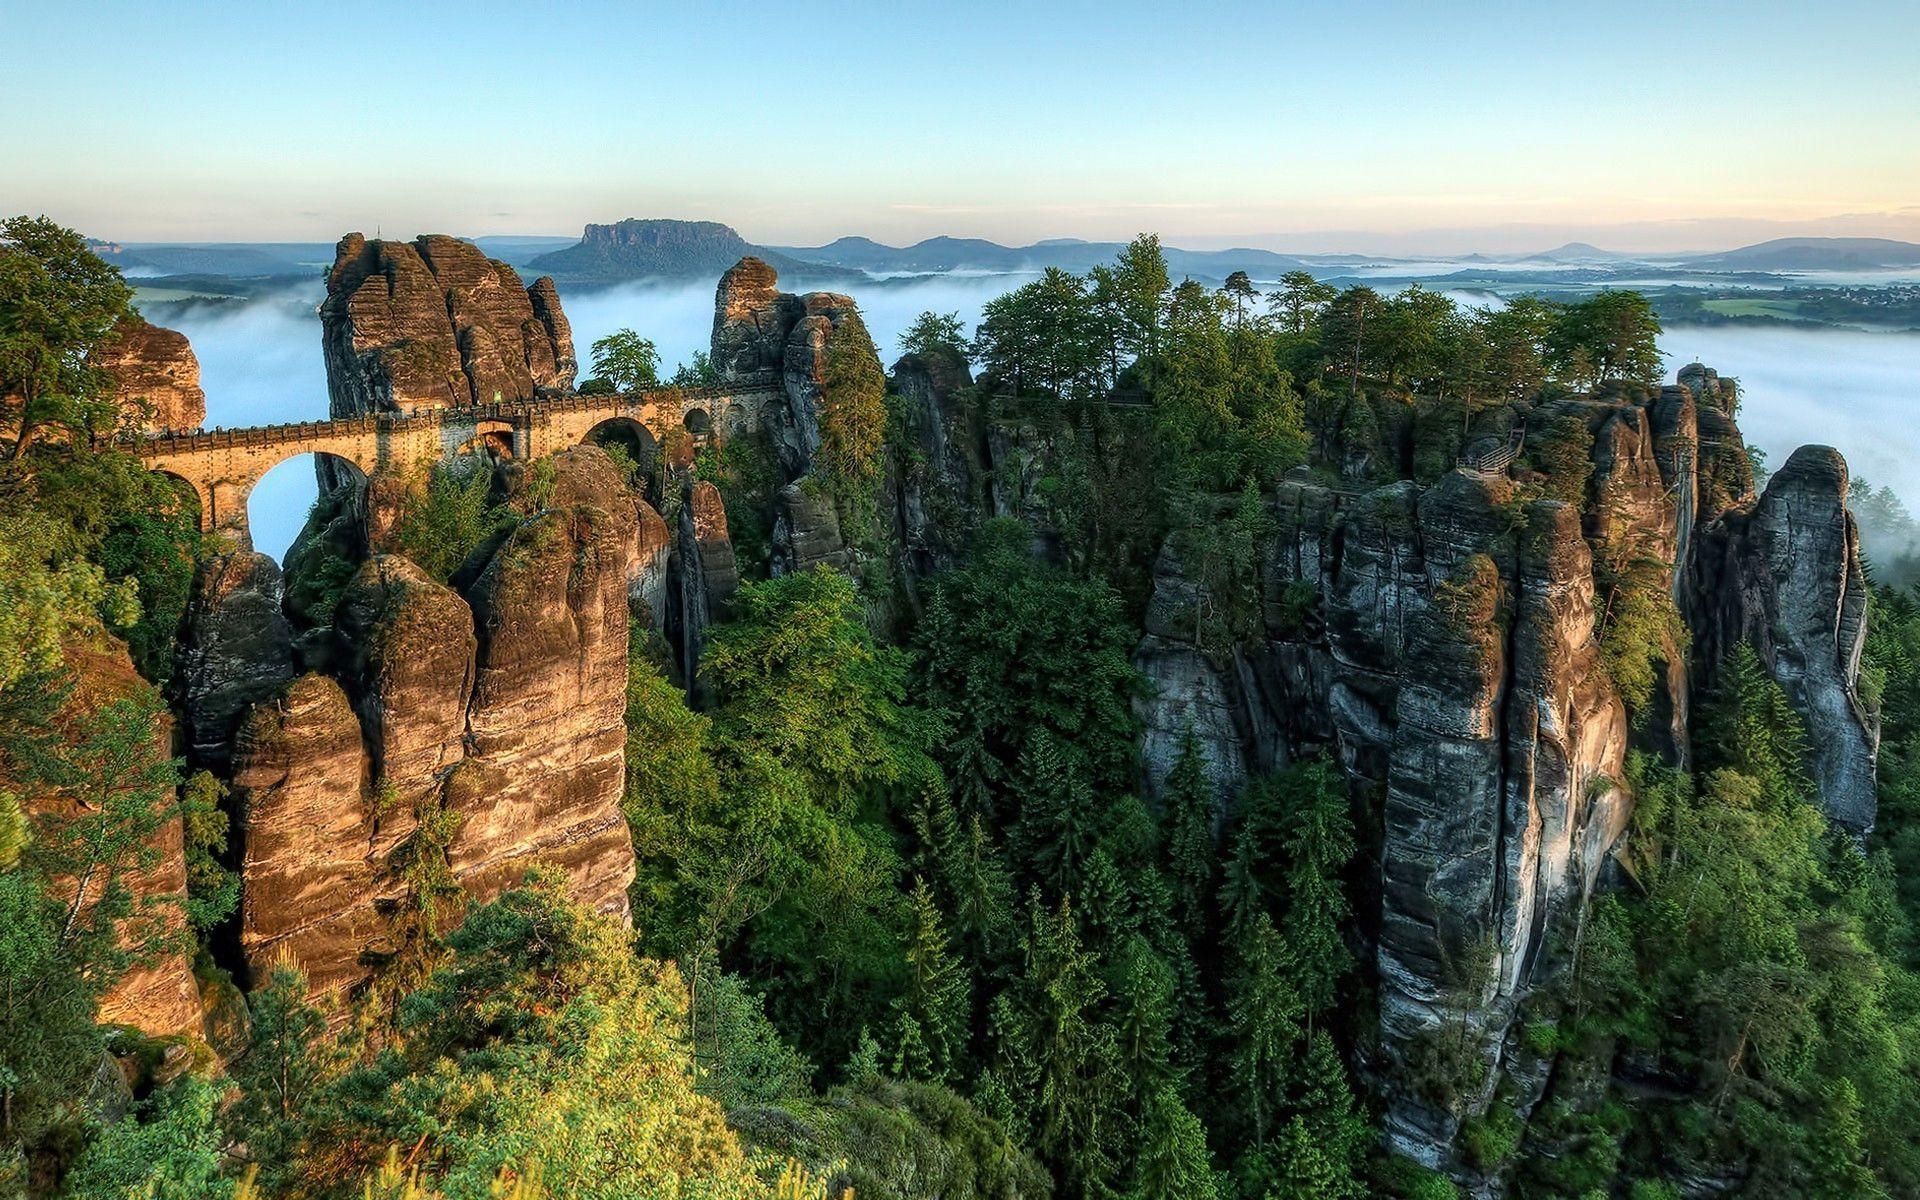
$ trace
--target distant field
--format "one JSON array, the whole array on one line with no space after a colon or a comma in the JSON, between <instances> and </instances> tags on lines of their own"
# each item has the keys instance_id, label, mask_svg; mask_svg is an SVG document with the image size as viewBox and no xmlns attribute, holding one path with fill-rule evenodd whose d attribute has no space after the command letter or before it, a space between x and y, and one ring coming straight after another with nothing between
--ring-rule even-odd
<instances>
[{"instance_id":1,"label":"distant field","mask_svg":"<svg viewBox=\"0 0 1920 1200\"><path fill-rule=\"evenodd\" d=\"M136 286L134 298L136 303L143 302L157 303L186 301L195 299L232 300L238 299L231 294L171 288L153 288Z\"/></svg>"},{"instance_id":2,"label":"distant field","mask_svg":"<svg viewBox=\"0 0 1920 1200\"><path fill-rule=\"evenodd\" d=\"M1709 299L1702 302L1702 307L1708 311L1731 317L1771 317L1788 320L1802 319L1799 301L1786 299L1744 298Z\"/></svg>"}]
</instances>

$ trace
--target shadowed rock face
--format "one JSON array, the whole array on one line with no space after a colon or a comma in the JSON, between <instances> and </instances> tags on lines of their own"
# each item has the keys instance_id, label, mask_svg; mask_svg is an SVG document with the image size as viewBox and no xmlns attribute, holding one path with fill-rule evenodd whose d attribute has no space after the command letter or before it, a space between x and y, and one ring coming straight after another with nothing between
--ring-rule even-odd
<instances>
[{"instance_id":1,"label":"shadowed rock face","mask_svg":"<svg viewBox=\"0 0 1920 1200\"><path fill-rule=\"evenodd\" d=\"M1876 815L1875 777L1879 729L1856 694L1866 635L1868 592L1855 521L1846 507L1849 474L1843 456L1828 446L1803 446L1773 475L1758 502L1729 512L1709 536L1703 577L1715 585L1701 596L1702 647L1716 652L1743 640L1751 645L1807 723L1810 769L1828 818L1860 837L1871 831Z\"/></svg>"},{"instance_id":2,"label":"shadowed rock face","mask_svg":"<svg viewBox=\"0 0 1920 1200\"><path fill-rule=\"evenodd\" d=\"M115 397L124 408L145 408L144 428L149 432L195 430L204 424L206 408L197 359L185 334L151 324L134 313L117 322L111 335L91 356L95 364L113 379Z\"/></svg>"},{"instance_id":3,"label":"shadowed rock face","mask_svg":"<svg viewBox=\"0 0 1920 1200\"><path fill-rule=\"evenodd\" d=\"M681 511L679 534L672 570L677 579L677 617L680 639L680 664L687 681L697 684L699 655L705 629L725 612L727 604L739 586L740 578L735 553L730 539L724 503L715 485L704 480L691 484Z\"/></svg>"},{"instance_id":4,"label":"shadowed rock face","mask_svg":"<svg viewBox=\"0 0 1920 1200\"><path fill-rule=\"evenodd\" d=\"M529 399L540 393L571 389L577 367L569 326L550 278L526 287L510 266L488 258L472 244L442 235L425 235L409 243L368 240L352 233L339 242L321 313L331 410L336 417L423 407L449 407Z\"/></svg>"},{"instance_id":5,"label":"shadowed rock face","mask_svg":"<svg viewBox=\"0 0 1920 1200\"><path fill-rule=\"evenodd\" d=\"M268 556L244 551L209 559L201 568L189 606L180 650L176 686L187 723L188 741L194 763L220 772L227 766L236 727L248 707L276 693L294 674L291 627L282 610L283 588L280 567Z\"/></svg>"},{"instance_id":6,"label":"shadowed rock face","mask_svg":"<svg viewBox=\"0 0 1920 1200\"><path fill-rule=\"evenodd\" d=\"M550 507L515 530L493 553L465 596L427 576L402 556L376 555L362 564L343 592L331 626L330 674L309 673L285 686L248 716L232 753L234 796L244 819L242 943L255 974L285 952L305 966L316 992L342 990L366 981L379 957L397 948L394 916L411 903L401 867L410 856L439 855L469 901L484 902L513 886L538 862L566 870L576 899L624 919L634 866L630 835L621 809L630 594L641 571L642 507L603 450L588 446L554 456ZM423 826L419 818L440 812L452 819Z\"/></svg>"}]
</instances>

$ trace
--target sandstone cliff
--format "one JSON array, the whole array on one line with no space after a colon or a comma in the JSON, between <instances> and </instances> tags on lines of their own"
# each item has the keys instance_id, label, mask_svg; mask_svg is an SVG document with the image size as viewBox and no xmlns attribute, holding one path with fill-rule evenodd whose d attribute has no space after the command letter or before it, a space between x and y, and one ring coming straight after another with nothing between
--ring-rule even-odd
<instances>
[{"instance_id":1,"label":"sandstone cliff","mask_svg":"<svg viewBox=\"0 0 1920 1200\"><path fill-rule=\"evenodd\" d=\"M352 233L339 242L320 313L333 416L522 400L572 387L576 365L570 330L551 280L538 280L528 289L509 265L488 258L470 243L442 235L424 235L409 243L365 239Z\"/></svg>"},{"instance_id":2,"label":"sandstone cliff","mask_svg":"<svg viewBox=\"0 0 1920 1200\"><path fill-rule=\"evenodd\" d=\"M120 926L123 944L147 952L99 999L100 1022L131 1025L155 1036L201 1032L201 1002L190 959L183 902L187 888L182 819L177 808L169 809L146 846L147 863L137 867L126 862L103 864L109 871L94 871L59 881L54 890L63 904L78 898L83 912L99 901L108 875L116 875L132 900L132 912ZM100 630L72 637L62 651L72 684L55 719L69 745L85 741L88 723L108 706L152 691L135 669L124 644ZM80 815L77 800L62 794L29 795L26 808L33 819L63 821ZM164 721L153 729L152 760L163 763L171 754L172 724Z\"/></svg>"},{"instance_id":3,"label":"sandstone cliff","mask_svg":"<svg viewBox=\"0 0 1920 1200\"><path fill-rule=\"evenodd\" d=\"M1331 484L1303 469L1280 482L1267 503L1274 533L1261 554L1262 635L1221 648L1202 639L1194 617L1205 599L1171 543L1162 551L1137 662L1155 686L1143 707L1145 784L1156 791L1191 735L1225 807L1244 777L1325 749L1344 767L1357 797L1382 814L1377 966L1387 1137L1396 1150L1433 1165L1449 1166L1459 1123L1486 1103L1506 1073L1526 1107L1546 1073L1510 1033L1514 1012L1567 961L1566 946L1632 810L1623 766L1630 739L1684 762L1689 695L1734 641L1751 643L1809 723L1821 798L1835 821L1858 833L1872 824L1874 729L1856 694L1865 598L1842 461L1823 447L1799 451L1756 501L1727 386L1704 368L1688 368L1681 385L1650 394L1630 389L1515 408L1500 417L1523 425L1530 451L1509 477L1459 468L1428 483ZM1660 577L1693 636L1662 644L1659 675L1636 734L1600 652L1596 595L1631 564L1668 563ZM1375 443L1368 458L1411 460L1393 445L1405 431ZM1464 1048L1480 1068L1445 1067Z\"/></svg>"},{"instance_id":4,"label":"sandstone cliff","mask_svg":"<svg viewBox=\"0 0 1920 1200\"><path fill-rule=\"evenodd\" d=\"M447 909L434 878L458 888L466 900L484 901L518 882L533 863L556 864L568 872L578 899L625 918L634 857L621 807L629 611L637 588L643 604L663 554L661 519L629 490L605 452L586 445L554 457L548 502L494 549L464 592L432 580L404 557L378 553L362 562L313 636L328 646L303 657L326 665L279 685L244 718L231 750L233 792L242 827L241 945L255 974L284 953L303 964L317 993L356 987L402 944L406 923L427 901ZM206 694L188 688L188 706L207 713L210 730L233 705L232 673L205 669ZM213 605L207 624L239 623L229 611Z\"/></svg>"},{"instance_id":5,"label":"sandstone cliff","mask_svg":"<svg viewBox=\"0 0 1920 1200\"><path fill-rule=\"evenodd\" d=\"M112 332L91 360L112 379L116 399L125 410L140 413L142 426L149 432L194 430L203 426L206 413L205 394L200 384L199 364L186 337L179 332L153 325L134 313L117 322Z\"/></svg>"},{"instance_id":6,"label":"sandstone cliff","mask_svg":"<svg viewBox=\"0 0 1920 1200\"><path fill-rule=\"evenodd\" d=\"M798 295L779 292L775 269L759 258L745 257L723 275L717 289L711 347L712 364L724 381L737 382L756 376L778 376L785 395L785 406L765 419L789 482L807 474L820 444L819 418L827 356L837 335L849 320L858 321L857 306L849 296L819 291Z\"/></svg>"}]
</instances>

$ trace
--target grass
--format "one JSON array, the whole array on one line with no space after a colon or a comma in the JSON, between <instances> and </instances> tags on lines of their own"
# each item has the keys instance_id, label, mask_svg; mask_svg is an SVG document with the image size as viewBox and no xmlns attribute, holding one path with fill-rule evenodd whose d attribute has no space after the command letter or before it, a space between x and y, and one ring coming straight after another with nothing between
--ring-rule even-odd
<instances>
[{"instance_id":1,"label":"grass","mask_svg":"<svg viewBox=\"0 0 1920 1200\"><path fill-rule=\"evenodd\" d=\"M1800 302L1796 300L1782 299L1748 298L1711 298L1702 302L1702 307L1708 311L1731 317L1770 317L1787 320L1804 320L1800 313Z\"/></svg>"}]
</instances>

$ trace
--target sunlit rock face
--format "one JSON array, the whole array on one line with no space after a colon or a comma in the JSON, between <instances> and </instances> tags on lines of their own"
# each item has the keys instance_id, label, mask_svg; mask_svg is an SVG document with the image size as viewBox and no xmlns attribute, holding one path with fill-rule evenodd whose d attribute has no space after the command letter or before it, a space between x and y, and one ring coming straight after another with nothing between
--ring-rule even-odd
<instances>
[{"instance_id":1,"label":"sunlit rock face","mask_svg":"<svg viewBox=\"0 0 1920 1200\"><path fill-rule=\"evenodd\" d=\"M509 265L489 258L470 243L442 235L424 235L411 242L369 241L356 232L340 240L320 311L331 409L335 417L522 400L571 388L577 366L570 329L551 279L541 278L528 288Z\"/></svg>"},{"instance_id":2,"label":"sunlit rock face","mask_svg":"<svg viewBox=\"0 0 1920 1200\"><path fill-rule=\"evenodd\" d=\"M50 894L61 907L83 920L107 894L109 882L123 888L130 902L127 917L119 923L120 942L136 959L99 999L98 1018L101 1023L130 1025L155 1036L201 1033L201 1004L189 954L184 950L186 874L183 821L177 809L170 809L144 847L141 861L127 860L52 880ZM152 694L152 688L136 671L125 644L97 627L73 631L61 648L67 674L53 724L66 745L81 745L91 737L105 709ZM51 838L53 827L83 817L82 801L63 789L40 786L27 788L21 798L34 837ZM155 724L146 751L152 763L164 763L172 753L172 722L164 718Z\"/></svg>"},{"instance_id":3,"label":"sunlit rock face","mask_svg":"<svg viewBox=\"0 0 1920 1200\"><path fill-rule=\"evenodd\" d=\"M1682 371L1682 386L1563 399L1513 411L1530 439L1576 431L1578 486L1550 488L1523 464L1513 479L1456 468L1427 484L1329 485L1305 470L1283 479L1268 497L1272 531L1259 564L1264 635L1228 646L1205 645L1193 615L1209 601L1170 545L1160 559L1137 663L1155 685L1143 705L1145 787L1155 795L1190 737L1227 812L1241 780L1307 754L1329 752L1347 773L1359 811L1380 813L1376 946L1381 1042L1375 1078L1392 1147L1430 1165L1452 1167L1459 1128L1509 1079L1521 1113L1538 1100L1550 1072L1513 1032L1516 1012L1569 961L1571 939L1632 813L1624 763L1630 744L1683 763L1689 760L1688 706L1729 646L1751 644L1808 723L1821 802L1836 823L1858 834L1872 825L1875 729L1856 694L1866 595L1841 458L1823 447L1800 450L1758 497L1732 412L1732 386L1700 366ZM1661 641L1651 697L1636 729L1600 655L1598 614L1611 570L1657 562L1692 636ZM1429 1086L1442 1043L1479 1064L1461 1077L1478 1081L1443 1099Z\"/></svg>"},{"instance_id":4,"label":"sunlit rock face","mask_svg":"<svg viewBox=\"0 0 1920 1200\"><path fill-rule=\"evenodd\" d=\"M115 398L124 410L138 414L146 432L189 431L202 427L206 414L206 397L201 385L199 363L185 334L151 324L135 313L119 319L111 333L93 353L90 360L112 379Z\"/></svg>"},{"instance_id":5,"label":"sunlit rock face","mask_svg":"<svg viewBox=\"0 0 1920 1200\"><path fill-rule=\"evenodd\" d=\"M561 868L581 902L624 920L635 862L622 809L629 618L633 592L664 555L659 517L630 491L605 451L586 445L553 457L548 504L498 543L464 591L436 582L401 555L377 554L360 563L333 609L326 673L308 672L252 707L233 743L231 780L243 831L241 942L255 976L285 955L302 964L316 993L350 991L400 948L408 923L421 911L422 879L437 875L459 888L459 898L436 897L442 917L516 886L535 864Z\"/></svg>"}]
</instances>

